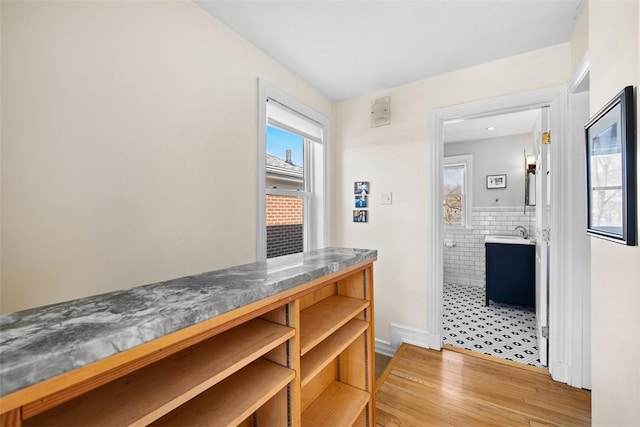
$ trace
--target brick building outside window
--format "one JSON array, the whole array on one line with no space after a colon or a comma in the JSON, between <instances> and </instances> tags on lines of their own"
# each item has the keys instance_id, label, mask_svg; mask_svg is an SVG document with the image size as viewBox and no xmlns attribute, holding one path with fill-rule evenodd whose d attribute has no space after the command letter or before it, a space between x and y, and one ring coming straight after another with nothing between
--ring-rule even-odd
<instances>
[{"instance_id":1,"label":"brick building outside window","mask_svg":"<svg viewBox=\"0 0 640 427\"><path fill-rule=\"evenodd\" d=\"M266 199L267 241L267 258L303 252L304 248L304 228L303 224L304 202L302 197L267 194ZM280 187L285 181L287 185L302 186L303 178L303 167L292 164L290 151L287 151L287 158L283 159L267 154L267 164L266 168L268 188Z\"/></svg>"}]
</instances>

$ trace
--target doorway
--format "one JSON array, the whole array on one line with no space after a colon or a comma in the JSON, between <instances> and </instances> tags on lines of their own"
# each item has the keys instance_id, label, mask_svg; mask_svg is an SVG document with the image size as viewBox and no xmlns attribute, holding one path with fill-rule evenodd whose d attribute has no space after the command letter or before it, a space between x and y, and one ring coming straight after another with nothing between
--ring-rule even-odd
<instances>
[{"instance_id":1,"label":"doorway","mask_svg":"<svg viewBox=\"0 0 640 427\"><path fill-rule=\"evenodd\" d=\"M576 191L579 186L583 186L582 177L570 165L581 160L571 153L579 136L569 133L567 98L567 89L565 85L433 110L428 115L429 131L428 155L430 160L429 166L433 178L429 185L428 209L433 213L429 226L429 235L432 242L427 262L428 278L427 287L427 346L434 349L442 349L443 253L444 241L442 231L442 193L443 179L441 175L444 147L444 122L453 120L549 106L550 127L553 131L551 146L552 154L550 167L553 174L551 206L557 207L551 214L551 226L554 251L550 252L549 274L551 286L549 296L549 353L548 368L553 380L579 386L583 366L572 361L585 358L583 332L588 327L583 318L583 313L589 314L583 296L584 282L577 282L573 273L587 269L588 265L581 265L580 260L569 256L578 239L570 226L584 208L571 197L566 197Z\"/></svg>"},{"instance_id":2,"label":"doorway","mask_svg":"<svg viewBox=\"0 0 640 427\"><path fill-rule=\"evenodd\" d=\"M548 239L543 240L549 209L547 189L549 159L547 149L542 143L542 133L548 131L548 107L542 107L455 119L444 123L442 233L444 239L443 256L443 344L495 357L542 368L547 366L546 339L538 334L547 323L546 275L548 271L545 267ZM509 289L487 296L485 254L485 241L490 249L499 251L507 256L525 256L524 271L516 268L508 274ZM492 265L492 275L506 273L504 260L500 259ZM506 243L494 243L495 238Z\"/></svg>"}]
</instances>

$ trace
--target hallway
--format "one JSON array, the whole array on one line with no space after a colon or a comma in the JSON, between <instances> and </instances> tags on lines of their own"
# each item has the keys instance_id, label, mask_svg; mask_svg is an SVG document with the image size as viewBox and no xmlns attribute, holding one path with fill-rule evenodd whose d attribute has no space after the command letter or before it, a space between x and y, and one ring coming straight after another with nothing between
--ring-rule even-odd
<instances>
[{"instance_id":1,"label":"hallway","mask_svg":"<svg viewBox=\"0 0 640 427\"><path fill-rule=\"evenodd\" d=\"M529 368L510 365L448 350L435 351L404 344L399 349L380 379L377 388L377 398L376 421L378 426L448 426L452 425L483 426L510 425L535 426L547 425L566 426L587 426L591 424L591 394L588 390L577 389L554 381L546 374L533 371Z\"/></svg>"}]
</instances>

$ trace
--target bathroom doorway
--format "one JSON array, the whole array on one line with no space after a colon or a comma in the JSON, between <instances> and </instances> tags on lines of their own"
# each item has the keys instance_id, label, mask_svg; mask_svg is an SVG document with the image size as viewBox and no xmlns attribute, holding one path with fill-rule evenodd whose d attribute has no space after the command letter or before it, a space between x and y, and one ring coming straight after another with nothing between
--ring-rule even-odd
<instances>
[{"instance_id":1,"label":"bathroom doorway","mask_svg":"<svg viewBox=\"0 0 640 427\"><path fill-rule=\"evenodd\" d=\"M549 217L551 205L549 178L550 153L542 141L548 126L548 106L451 120L444 123L442 232L443 238L443 297L442 318L443 344L541 368L547 367L546 338L537 334L547 323L547 268ZM525 257L526 278L514 271L508 278L498 272L501 281L508 280L508 290L486 296L486 281L485 240L501 249L506 255L522 253ZM499 261L492 266L493 272L512 262ZM525 293L530 296L512 299L514 295Z\"/></svg>"},{"instance_id":2,"label":"bathroom doorway","mask_svg":"<svg viewBox=\"0 0 640 427\"><path fill-rule=\"evenodd\" d=\"M549 106L551 141L550 169L553 179L550 183L551 191L551 240L553 245L549 253L548 273L550 278L549 282L548 305L549 331L548 370L554 380L578 387L584 387L588 382L590 330L589 283L589 243L582 225L586 204L580 198L584 192L584 131L577 106L584 103L572 94L588 72L588 61L584 61L586 72L576 76L576 80L569 85L569 92L565 85L515 94L432 110L428 113L428 156L433 178L430 183L427 209L433 214L429 222L430 252L427 261L428 280L426 284L427 298L427 346L434 349L442 349L443 282L443 256L444 248L442 206L443 177L439 172L443 169L444 147L444 122L474 118Z\"/></svg>"}]
</instances>

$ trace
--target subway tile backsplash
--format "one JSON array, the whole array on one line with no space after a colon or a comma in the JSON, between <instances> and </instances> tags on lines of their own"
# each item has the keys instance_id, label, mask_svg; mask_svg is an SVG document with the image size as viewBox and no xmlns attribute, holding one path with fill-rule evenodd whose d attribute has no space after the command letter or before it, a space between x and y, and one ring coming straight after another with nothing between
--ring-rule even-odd
<instances>
[{"instance_id":1,"label":"subway tile backsplash","mask_svg":"<svg viewBox=\"0 0 640 427\"><path fill-rule=\"evenodd\" d=\"M522 225L526 227L532 238L535 238L535 207L527 207L525 212L523 206L515 207L474 207L472 213L472 223L473 229L453 229L445 227L443 235L445 244L444 251L444 283L480 286L485 286L485 258L484 239L486 235L518 235L515 226ZM452 242L456 246L451 246Z\"/></svg>"}]
</instances>

